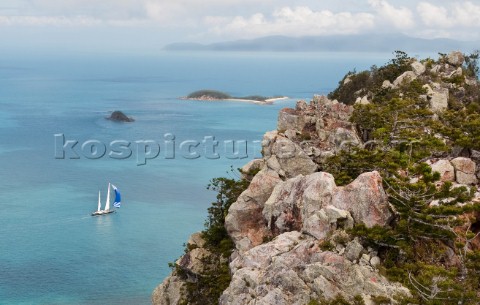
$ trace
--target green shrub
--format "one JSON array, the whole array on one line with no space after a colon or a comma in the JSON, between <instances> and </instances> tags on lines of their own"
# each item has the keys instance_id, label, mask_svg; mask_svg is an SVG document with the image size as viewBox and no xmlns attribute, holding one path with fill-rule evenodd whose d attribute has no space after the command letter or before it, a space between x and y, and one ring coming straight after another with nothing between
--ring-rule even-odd
<instances>
[{"instance_id":1,"label":"green shrub","mask_svg":"<svg viewBox=\"0 0 480 305\"><path fill-rule=\"evenodd\" d=\"M266 100L270 98L269 97L257 95L251 95L249 96L239 97L235 97L235 98L248 100L261 101L261 102Z\"/></svg>"},{"instance_id":2,"label":"green shrub","mask_svg":"<svg viewBox=\"0 0 480 305\"><path fill-rule=\"evenodd\" d=\"M253 95L238 97L234 97L224 92L219 91L215 90L200 90L193 92L188 95L187 98L193 99L204 98L208 98L216 100L235 99L241 99L257 101L258 101L262 102L273 97L269 97L258 95ZM274 96L277 97L281 97L279 96Z\"/></svg>"},{"instance_id":3,"label":"green shrub","mask_svg":"<svg viewBox=\"0 0 480 305\"><path fill-rule=\"evenodd\" d=\"M452 142L452 145L474 149L480 149L480 113L475 111L478 108L471 107L470 109L452 110L445 111L440 115L440 119L438 123L434 125L435 131L439 132Z\"/></svg>"},{"instance_id":4,"label":"green shrub","mask_svg":"<svg viewBox=\"0 0 480 305\"><path fill-rule=\"evenodd\" d=\"M454 84L458 87L462 86L464 84L465 80L465 76L463 75L455 75L455 76L443 78L442 81L447 82L445 83L450 83Z\"/></svg>"},{"instance_id":5,"label":"green shrub","mask_svg":"<svg viewBox=\"0 0 480 305\"><path fill-rule=\"evenodd\" d=\"M200 90L189 94L187 97L187 98L191 98L193 99L198 98L209 97L213 99L228 99L233 98L228 94L220 91L212 90Z\"/></svg>"},{"instance_id":6,"label":"green shrub","mask_svg":"<svg viewBox=\"0 0 480 305\"><path fill-rule=\"evenodd\" d=\"M248 186L249 182L245 180L238 180L227 178L216 178L211 181L207 188L217 192L216 201L212 203L208 210L208 217L205 223L205 228L202 232L202 236L205 241L205 247L211 254L202 260L205 270L204 274L195 276L195 279L191 279L188 274L177 265L173 263L168 264L176 274L185 280L186 284L186 303L191 305L218 304L218 300L223 291L227 288L230 283L231 277L228 265L228 259L234 248L234 244L228 235L224 226L227 213L230 206ZM187 252L195 248L195 246L187 245L185 251Z\"/></svg>"},{"instance_id":7,"label":"green shrub","mask_svg":"<svg viewBox=\"0 0 480 305\"><path fill-rule=\"evenodd\" d=\"M337 295L334 299L328 300L324 299L324 298L320 300L312 300L306 305L365 305L363 298L359 295L355 296L351 302L347 300L342 296L341 295Z\"/></svg>"},{"instance_id":8,"label":"green shrub","mask_svg":"<svg viewBox=\"0 0 480 305\"><path fill-rule=\"evenodd\" d=\"M364 71L357 74L354 72L348 72L343 79L339 83L339 87L328 95L328 98L332 99L336 99L342 103L350 105L354 103L357 97L356 92L365 88L369 88L369 82L371 81L370 72L368 71ZM350 81L344 84L347 77Z\"/></svg>"},{"instance_id":9,"label":"green shrub","mask_svg":"<svg viewBox=\"0 0 480 305\"><path fill-rule=\"evenodd\" d=\"M323 251L332 251L334 249L334 245L329 241L327 240L325 240L319 243L319 248Z\"/></svg>"},{"instance_id":10,"label":"green shrub","mask_svg":"<svg viewBox=\"0 0 480 305\"><path fill-rule=\"evenodd\" d=\"M410 65L413 59L409 57L407 53L398 50L393 52L395 57L392 59L385 65L377 69L373 66L373 70L377 84L381 81L388 80L392 82L399 76L405 72L411 70Z\"/></svg>"},{"instance_id":11,"label":"green shrub","mask_svg":"<svg viewBox=\"0 0 480 305\"><path fill-rule=\"evenodd\" d=\"M478 60L479 62L480 51L478 50L477 50L467 56L465 56L465 63L464 65L466 69L466 75L470 77L474 77L474 78L478 79L479 74L480 70Z\"/></svg>"},{"instance_id":12,"label":"green shrub","mask_svg":"<svg viewBox=\"0 0 480 305\"><path fill-rule=\"evenodd\" d=\"M392 80L409 68L410 60L406 54L399 53L397 57L384 67L373 67L369 72L372 97L372 103L367 105L355 105L351 120L360 132L363 139L369 140L367 145L338 153L322 165L324 170L332 173L338 185L346 185L363 172L376 170L381 174L391 210L394 216L391 225L369 227L359 224L347 232L353 236L359 237L365 245L377 249L382 259L381 273L391 280L400 282L412 291L412 297L399 297L400 304L450 305L457 304L479 304L480 252L469 247L476 234L470 227L476 220L467 215L480 210L480 203L463 204L472 200L475 189L453 188L452 183L446 183L438 190L436 183L440 177L424 161L430 158L448 155L454 145L468 149L480 149L480 100L477 86L466 87L465 96L451 96L450 109L435 116L429 109L428 101L420 96L426 94L424 78L419 78L394 90L377 86L384 79ZM453 250L458 260L455 266L448 265L449 256ZM478 72L476 62L466 61L467 69ZM431 200L439 200L439 206L430 206ZM460 78L449 80L460 84ZM377 302L387 302L378 298ZM439 64L446 59L441 57Z\"/></svg>"},{"instance_id":13,"label":"green shrub","mask_svg":"<svg viewBox=\"0 0 480 305\"><path fill-rule=\"evenodd\" d=\"M347 73L343 79L339 82L339 86L327 96L331 99L336 99L341 102L350 105L354 103L358 97L362 97L366 95L375 100L381 98L386 94L391 94L396 92L396 90L382 88L382 85L385 80L392 82L399 76L405 72L411 69L410 65L413 59L408 56L408 54L402 51L395 51L394 54L395 57L389 61L386 65L380 67L372 66L370 70L357 73L355 71ZM349 81L345 82L348 77Z\"/></svg>"}]
</instances>

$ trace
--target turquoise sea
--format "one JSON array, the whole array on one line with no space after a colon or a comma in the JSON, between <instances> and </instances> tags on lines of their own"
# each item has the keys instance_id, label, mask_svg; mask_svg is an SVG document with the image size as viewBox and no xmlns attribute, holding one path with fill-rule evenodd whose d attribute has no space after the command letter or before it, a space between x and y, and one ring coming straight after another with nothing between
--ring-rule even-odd
<instances>
[{"instance_id":1,"label":"turquoise sea","mask_svg":"<svg viewBox=\"0 0 480 305\"><path fill-rule=\"evenodd\" d=\"M196 159L187 159L178 154L175 159L165 159L163 149L158 157L138 167L134 151L131 158L120 160L109 158L89 159L81 155L79 159L55 159L54 134L64 134L67 140L77 140L81 144L92 139L106 143L116 140L130 141L134 150L136 140L153 140L163 145L165 132L173 134L178 145L183 140L203 140L205 136L213 136L218 140L245 140L249 143L261 139L264 132L275 129L278 109L293 106L297 99L309 99L315 94L325 94L334 88L345 73L355 68L359 70L385 63L392 54L266 53L160 53L154 56L111 54L34 54L28 50L21 53L7 53L0 56L0 304L149 304L151 292L170 271L167 264L182 254L182 245L191 233L202 229L206 211L215 194L205 189L211 177L226 176L230 166L241 167L258 152L255 147L249 149L249 157L242 159L227 158L220 148L220 159L209 159L202 156ZM253 95L285 95L291 98L269 106L238 102L218 102L186 101L178 98L196 90L205 88L218 89L236 96ZM123 203L117 214L94 218L89 215L95 208L99 189L104 200L108 181L114 183L122 191ZM104 119L112 110L121 110L137 120L128 124L115 123Z\"/></svg>"}]
</instances>

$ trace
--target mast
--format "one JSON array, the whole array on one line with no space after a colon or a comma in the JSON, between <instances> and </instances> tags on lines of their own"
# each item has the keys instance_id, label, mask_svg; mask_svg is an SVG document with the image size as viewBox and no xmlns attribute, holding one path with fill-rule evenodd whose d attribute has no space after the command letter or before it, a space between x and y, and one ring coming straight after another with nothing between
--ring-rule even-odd
<instances>
[{"instance_id":1,"label":"mast","mask_svg":"<svg viewBox=\"0 0 480 305\"><path fill-rule=\"evenodd\" d=\"M108 185L107 197L106 201L105 210L106 211L110 210L110 182Z\"/></svg>"},{"instance_id":2,"label":"mast","mask_svg":"<svg viewBox=\"0 0 480 305\"><path fill-rule=\"evenodd\" d=\"M101 209L101 201L100 192L99 190L98 201L98 206L97 211L99 212Z\"/></svg>"}]
</instances>

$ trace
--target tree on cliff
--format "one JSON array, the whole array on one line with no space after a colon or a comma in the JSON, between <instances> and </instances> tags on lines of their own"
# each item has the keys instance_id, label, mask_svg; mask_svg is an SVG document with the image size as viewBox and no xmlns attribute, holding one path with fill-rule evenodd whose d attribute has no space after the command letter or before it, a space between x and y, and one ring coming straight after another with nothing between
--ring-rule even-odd
<instances>
[{"instance_id":1,"label":"tree on cliff","mask_svg":"<svg viewBox=\"0 0 480 305\"><path fill-rule=\"evenodd\" d=\"M196 274L193 278L188 274L178 265L174 263L170 264L174 272L184 280L186 284L185 304L194 305L217 304L220 296L230 283L231 277L228 265L228 260L234 248L234 245L225 228L225 219L229 207L248 186L249 182L246 180L238 180L230 178L221 177L212 179L207 188L217 193L215 200L208 209L208 216L205 222L205 228L201 234L205 242L204 248L209 252L202 258L203 270L203 274ZM186 245L185 252L192 251L191 245Z\"/></svg>"},{"instance_id":2,"label":"tree on cliff","mask_svg":"<svg viewBox=\"0 0 480 305\"><path fill-rule=\"evenodd\" d=\"M328 98L332 99L336 99L345 104L350 105L354 103L359 94L366 94L376 88L380 88L385 80L392 82L400 75L408 70L410 64L413 59L408 56L404 51L395 51L394 53L395 57L382 67L372 66L370 70L357 73L355 71L346 73L348 74L339 82L339 86L335 90L328 94Z\"/></svg>"}]
</instances>

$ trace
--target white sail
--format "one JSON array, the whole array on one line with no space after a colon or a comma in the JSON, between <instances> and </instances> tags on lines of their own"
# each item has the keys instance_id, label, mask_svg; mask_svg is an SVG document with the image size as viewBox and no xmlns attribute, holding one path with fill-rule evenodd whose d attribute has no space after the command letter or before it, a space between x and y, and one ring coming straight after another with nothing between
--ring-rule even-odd
<instances>
[{"instance_id":1,"label":"white sail","mask_svg":"<svg viewBox=\"0 0 480 305\"><path fill-rule=\"evenodd\" d=\"M110 209L110 184L109 182L108 187L107 196L105 208L105 211L109 211Z\"/></svg>"},{"instance_id":2,"label":"white sail","mask_svg":"<svg viewBox=\"0 0 480 305\"><path fill-rule=\"evenodd\" d=\"M98 206L97 211L99 212L101 209L101 199L100 192L99 190L98 201Z\"/></svg>"}]
</instances>

